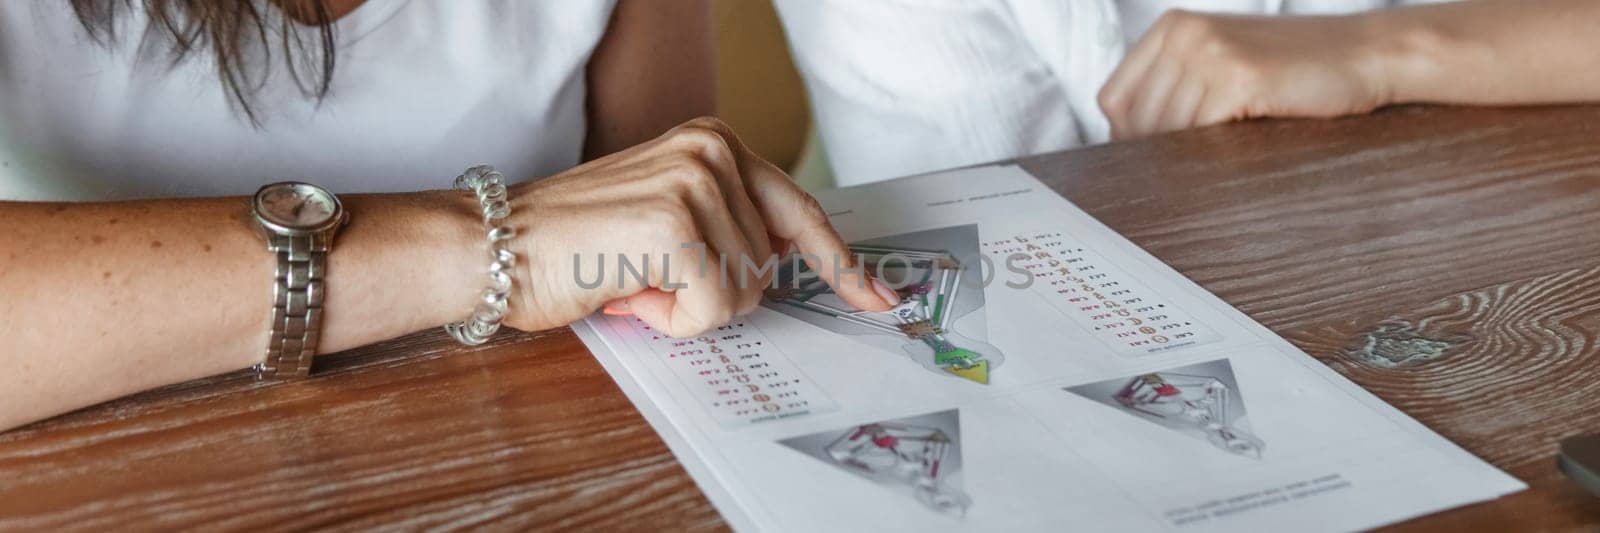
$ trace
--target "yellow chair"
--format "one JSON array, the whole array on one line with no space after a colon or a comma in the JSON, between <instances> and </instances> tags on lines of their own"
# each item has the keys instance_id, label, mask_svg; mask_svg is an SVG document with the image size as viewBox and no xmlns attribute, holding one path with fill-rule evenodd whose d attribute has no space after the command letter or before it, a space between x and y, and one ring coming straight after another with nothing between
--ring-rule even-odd
<instances>
[{"instance_id":1,"label":"yellow chair","mask_svg":"<svg viewBox=\"0 0 1600 533\"><path fill-rule=\"evenodd\" d=\"M737 130L747 145L773 163L789 171L803 187L811 190L832 187L832 178L811 127L811 115L802 81L792 61L778 17L770 0L713 0L713 19L717 33L719 80L719 116Z\"/></svg>"}]
</instances>

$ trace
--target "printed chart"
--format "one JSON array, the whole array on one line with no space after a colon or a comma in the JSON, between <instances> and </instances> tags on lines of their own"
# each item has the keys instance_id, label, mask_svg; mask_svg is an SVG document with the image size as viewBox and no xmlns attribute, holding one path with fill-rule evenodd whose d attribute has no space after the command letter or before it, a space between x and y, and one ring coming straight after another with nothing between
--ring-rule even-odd
<instances>
[{"instance_id":1,"label":"printed chart","mask_svg":"<svg viewBox=\"0 0 1600 533\"><path fill-rule=\"evenodd\" d=\"M638 336L647 342L652 352L660 358L722 425L730 426L782 419L836 409L835 403L810 381L754 324L738 321L719 327L699 337L678 339L661 334L637 318L627 317L626 321Z\"/></svg>"},{"instance_id":2,"label":"printed chart","mask_svg":"<svg viewBox=\"0 0 1600 533\"><path fill-rule=\"evenodd\" d=\"M883 314L853 309L801 265L785 259L770 270L778 283L753 313L693 338L672 339L633 317L597 315L573 326L733 528L742 531L1117 531L1344 531L1365 529L1519 490L1525 486L1417 424L1117 235L1016 167L982 167L819 193L818 199L862 263L899 292L903 304Z\"/></svg>"},{"instance_id":3,"label":"printed chart","mask_svg":"<svg viewBox=\"0 0 1600 533\"><path fill-rule=\"evenodd\" d=\"M1039 294L1055 308L1120 354L1134 356L1168 351L1214 341L1220 337L1188 313L1171 304L1090 249L1074 242L1065 232L1044 231L1013 235L984 242L983 248L996 265L1008 265L1025 269L1032 277L1031 290Z\"/></svg>"}]
</instances>

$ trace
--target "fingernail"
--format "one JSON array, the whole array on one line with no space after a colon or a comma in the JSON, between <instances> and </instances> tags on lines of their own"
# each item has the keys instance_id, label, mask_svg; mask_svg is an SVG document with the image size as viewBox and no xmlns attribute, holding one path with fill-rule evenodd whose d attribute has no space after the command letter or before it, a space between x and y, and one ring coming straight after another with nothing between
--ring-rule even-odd
<instances>
[{"instance_id":1,"label":"fingernail","mask_svg":"<svg viewBox=\"0 0 1600 533\"><path fill-rule=\"evenodd\" d=\"M614 300L606 304L602 310L603 314L615 316L625 316L633 314L630 306L626 300Z\"/></svg>"},{"instance_id":2,"label":"fingernail","mask_svg":"<svg viewBox=\"0 0 1600 533\"><path fill-rule=\"evenodd\" d=\"M870 278L870 283L873 289L885 303L892 307L899 304L901 300L898 294L891 288L879 279L874 278Z\"/></svg>"}]
</instances>

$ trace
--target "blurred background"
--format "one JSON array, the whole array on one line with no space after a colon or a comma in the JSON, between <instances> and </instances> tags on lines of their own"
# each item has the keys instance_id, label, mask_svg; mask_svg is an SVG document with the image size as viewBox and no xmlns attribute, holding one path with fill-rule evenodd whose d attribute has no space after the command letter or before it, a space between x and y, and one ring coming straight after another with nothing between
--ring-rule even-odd
<instances>
[{"instance_id":1,"label":"blurred background","mask_svg":"<svg viewBox=\"0 0 1600 533\"><path fill-rule=\"evenodd\" d=\"M803 83L791 59L780 21L770 0L714 0L714 20L718 42L719 92L719 115L735 129L749 146L773 163L788 170L802 186L811 191L833 187L833 179L820 143L816 136Z\"/></svg>"}]
</instances>

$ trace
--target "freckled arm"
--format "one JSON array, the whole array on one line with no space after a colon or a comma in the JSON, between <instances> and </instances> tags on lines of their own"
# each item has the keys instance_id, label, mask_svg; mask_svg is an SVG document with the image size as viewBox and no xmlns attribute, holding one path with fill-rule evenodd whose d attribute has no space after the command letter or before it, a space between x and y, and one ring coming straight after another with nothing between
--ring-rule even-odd
<instances>
[{"instance_id":1,"label":"freckled arm","mask_svg":"<svg viewBox=\"0 0 1600 533\"><path fill-rule=\"evenodd\" d=\"M245 368L264 359L273 297L274 258L251 224L245 198L70 204L0 202L0 430L146 389ZM323 328L317 353L337 351L440 325L468 313L486 262L473 199L450 193L343 196L352 221L337 237L328 259Z\"/></svg>"}]
</instances>

